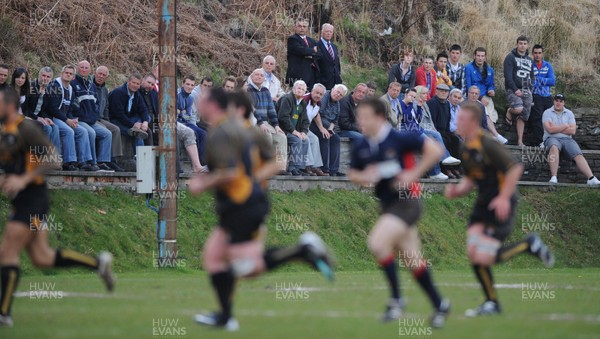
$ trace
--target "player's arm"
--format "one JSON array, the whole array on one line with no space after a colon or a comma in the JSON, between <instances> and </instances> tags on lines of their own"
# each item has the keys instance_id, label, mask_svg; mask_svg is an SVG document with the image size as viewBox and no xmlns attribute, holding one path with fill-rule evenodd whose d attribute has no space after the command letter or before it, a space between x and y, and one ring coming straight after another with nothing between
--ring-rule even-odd
<instances>
[{"instance_id":1,"label":"player's arm","mask_svg":"<svg viewBox=\"0 0 600 339\"><path fill-rule=\"evenodd\" d=\"M205 155L210 172L206 174L200 174L189 180L188 188L192 195L197 195L233 181L237 177L239 153L235 148L229 134L222 134L209 140Z\"/></svg>"},{"instance_id":2,"label":"player's arm","mask_svg":"<svg viewBox=\"0 0 600 339\"><path fill-rule=\"evenodd\" d=\"M423 143L421 151L422 153L421 161L417 162L416 166L409 170L402 171L396 178L399 184L410 184L418 181L423 174L424 174L437 163L439 162L443 154L442 148L434 141L432 139L423 137Z\"/></svg>"},{"instance_id":3,"label":"player's arm","mask_svg":"<svg viewBox=\"0 0 600 339\"><path fill-rule=\"evenodd\" d=\"M495 210L495 213L498 220L505 221L510 214L511 205L510 204L510 200L517 190L517 184L523 173L523 165L515 161L510 153L500 144L492 141L483 145L485 152L489 155L493 167L504 173L504 179L499 188L499 193L490 203L488 207L491 210Z\"/></svg>"},{"instance_id":4,"label":"player's arm","mask_svg":"<svg viewBox=\"0 0 600 339\"><path fill-rule=\"evenodd\" d=\"M370 164L366 163L364 159L360 157L361 151L365 146L361 143L354 143L352 147L351 154L350 168L348 172L348 177L350 181L356 184L366 186L376 183L381 179L381 173L378 168L376 164Z\"/></svg>"},{"instance_id":5,"label":"player's arm","mask_svg":"<svg viewBox=\"0 0 600 339\"><path fill-rule=\"evenodd\" d=\"M375 183L379 181L381 177L380 173L376 165L372 164L361 170L359 169L353 169L355 168L349 170L348 175L349 180L355 183L360 185L367 186Z\"/></svg>"},{"instance_id":6,"label":"player's arm","mask_svg":"<svg viewBox=\"0 0 600 339\"><path fill-rule=\"evenodd\" d=\"M228 168L226 169L218 169L212 171L207 174L201 174L194 177L189 181L188 186L189 191L192 195L196 195L214 189L214 188L228 183L232 181L236 178L237 174L237 170L234 168Z\"/></svg>"},{"instance_id":7,"label":"player's arm","mask_svg":"<svg viewBox=\"0 0 600 339\"><path fill-rule=\"evenodd\" d=\"M285 163L281 161L277 161L273 160L266 163L261 166L261 168L256 171L255 176L257 181L261 182L265 180L269 179L275 175L285 170Z\"/></svg>"},{"instance_id":8,"label":"player's arm","mask_svg":"<svg viewBox=\"0 0 600 339\"><path fill-rule=\"evenodd\" d=\"M465 176L461 180L458 184L450 184L446 186L445 191L445 197L448 199L452 199L463 196L469 193L475 186L475 182L471 179Z\"/></svg>"},{"instance_id":9,"label":"player's arm","mask_svg":"<svg viewBox=\"0 0 600 339\"><path fill-rule=\"evenodd\" d=\"M523 165L519 163L515 163L506 173L504 182L499 192L498 196L508 200L516 191L517 184L523 173Z\"/></svg>"},{"instance_id":10,"label":"player's arm","mask_svg":"<svg viewBox=\"0 0 600 339\"><path fill-rule=\"evenodd\" d=\"M254 137L259 150L259 154L263 164L255 171L254 176L258 182L262 182L269 179L274 176L286 169L286 163L281 159L277 159L274 148L272 144L264 134L260 133L256 133Z\"/></svg>"},{"instance_id":11,"label":"player's arm","mask_svg":"<svg viewBox=\"0 0 600 339\"><path fill-rule=\"evenodd\" d=\"M60 168L60 158L57 153L57 149L43 133L31 124L24 124L19 127L25 143L26 154L27 170L22 174L12 174L6 175L2 181L1 186L2 191L7 195L11 197L15 196L32 182L43 183L43 176L47 171Z\"/></svg>"}]
</instances>

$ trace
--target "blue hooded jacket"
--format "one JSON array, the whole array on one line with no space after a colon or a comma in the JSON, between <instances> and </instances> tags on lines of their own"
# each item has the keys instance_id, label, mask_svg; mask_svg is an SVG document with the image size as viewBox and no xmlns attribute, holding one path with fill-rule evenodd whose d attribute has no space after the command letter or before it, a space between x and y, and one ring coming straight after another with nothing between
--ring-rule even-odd
<instances>
[{"instance_id":1,"label":"blue hooded jacket","mask_svg":"<svg viewBox=\"0 0 600 339\"><path fill-rule=\"evenodd\" d=\"M537 65L534 61L533 67L534 71L535 79L532 91L534 95L538 95L543 97L547 97L551 96L550 87L554 86L556 82L556 79L552 65L543 59L541 68L538 69Z\"/></svg>"}]
</instances>

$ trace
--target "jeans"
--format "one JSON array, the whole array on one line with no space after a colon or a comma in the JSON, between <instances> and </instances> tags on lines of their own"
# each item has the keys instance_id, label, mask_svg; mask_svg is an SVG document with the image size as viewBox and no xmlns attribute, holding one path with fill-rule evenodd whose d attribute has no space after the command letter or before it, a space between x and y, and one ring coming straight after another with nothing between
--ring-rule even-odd
<instances>
[{"instance_id":1,"label":"jeans","mask_svg":"<svg viewBox=\"0 0 600 339\"><path fill-rule=\"evenodd\" d=\"M363 135L359 132L352 130L341 130L339 134L340 137L345 137L350 138L353 143L356 139L359 139L363 137Z\"/></svg>"},{"instance_id":2,"label":"jeans","mask_svg":"<svg viewBox=\"0 0 600 339\"><path fill-rule=\"evenodd\" d=\"M61 141L61 146L63 159L63 163L77 162L84 163L93 160L87 130L79 124L76 128L72 128L65 122L59 119L55 118L53 120L58 127Z\"/></svg>"},{"instance_id":3,"label":"jeans","mask_svg":"<svg viewBox=\"0 0 600 339\"><path fill-rule=\"evenodd\" d=\"M438 142L443 148L444 153L443 154L442 159L444 159L450 156L450 154L446 148L444 144L443 140L439 132L431 130L424 130L423 133L426 136ZM430 175L436 175L442 172L439 164L439 161L429 172Z\"/></svg>"},{"instance_id":4,"label":"jeans","mask_svg":"<svg viewBox=\"0 0 600 339\"><path fill-rule=\"evenodd\" d=\"M61 152L60 133L59 127L55 124L53 125L43 125L42 127L45 134L50 140L52 143L57 149L59 153Z\"/></svg>"},{"instance_id":5,"label":"jeans","mask_svg":"<svg viewBox=\"0 0 600 339\"><path fill-rule=\"evenodd\" d=\"M308 151L310 143L308 137L303 140L296 136L291 133L287 133L288 145L290 149L290 153L288 171L303 169L306 167L308 160Z\"/></svg>"},{"instance_id":6,"label":"jeans","mask_svg":"<svg viewBox=\"0 0 600 339\"><path fill-rule=\"evenodd\" d=\"M322 170L329 173L333 175L338 172L339 168L340 156L340 136L337 134L332 135L329 139L324 138L322 134L319 130L315 123L313 122L310 127L311 131L318 137L320 146L320 151L323 163Z\"/></svg>"},{"instance_id":7,"label":"jeans","mask_svg":"<svg viewBox=\"0 0 600 339\"><path fill-rule=\"evenodd\" d=\"M79 122L79 125L83 127L87 130L90 146L92 153L92 160L94 164L98 162L101 163L111 162L111 158L112 136L111 132L104 126L97 122L92 125L90 125L84 122Z\"/></svg>"}]
</instances>

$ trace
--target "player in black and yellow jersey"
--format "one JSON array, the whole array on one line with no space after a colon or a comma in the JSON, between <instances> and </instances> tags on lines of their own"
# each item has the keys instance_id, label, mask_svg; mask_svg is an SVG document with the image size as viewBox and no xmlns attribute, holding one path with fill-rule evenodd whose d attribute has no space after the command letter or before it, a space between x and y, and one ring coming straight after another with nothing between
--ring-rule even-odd
<instances>
[{"instance_id":1,"label":"player in black and yellow jersey","mask_svg":"<svg viewBox=\"0 0 600 339\"><path fill-rule=\"evenodd\" d=\"M0 274L1 284L0 307L0 326L12 326L11 309L13 294L16 290L19 279L19 254L25 248L34 265L41 268L79 266L90 268L97 271L109 290L113 289L115 281L111 270L112 256L109 252L103 252L96 258L85 255L69 250L51 248L48 243L48 232L50 227L47 222L49 207L49 198L44 176L46 170L61 165L54 147L34 121L26 119L18 113L19 95L12 89L7 88L0 91L0 121L2 125L0 132L0 168L3 172L0 176L0 187L3 193L11 199L12 209L5 227L0 248Z\"/></svg>"},{"instance_id":2,"label":"player in black and yellow jersey","mask_svg":"<svg viewBox=\"0 0 600 339\"><path fill-rule=\"evenodd\" d=\"M210 172L206 174L200 174L190 180L189 189L192 194L198 194L210 190L215 190L216 212L220 222L205 242L203 266L209 274L221 308L220 312L208 315L199 314L195 316L195 321L201 324L231 331L239 330L239 326L232 314L232 298L236 278L256 276L267 270L271 270L293 259L305 260L319 270L329 279L333 278L329 253L324 243L315 233L307 232L301 236L298 245L285 248L275 248L264 250L264 243L266 234L265 219L270 209L266 189L260 185L260 181L277 174L286 164L277 164L271 148L259 147L261 143L248 127L244 126L241 119L228 115L228 95L220 88L215 88L204 94L199 103L199 111L203 117L211 126L206 143L206 159Z\"/></svg>"},{"instance_id":3,"label":"player in black and yellow jersey","mask_svg":"<svg viewBox=\"0 0 600 339\"><path fill-rule=\"evenodd\" d=\"M537 234L531 233L523 240L517 243L503 246L503 242L513 231L518 199L516 184L523 173L523 166L514 160L510 153L499 143L481 130L480 123L483 112L477 103L466 103L461 106L457 120L457 132L465 139L460 151L461 159L466 175L458 185L447 185L445 192L446 197L451 199L468 194L477 185L478 195L469 222L467 233L467 252L475 273L485 293L486 301L476 309L467 310L465 315L472 317L483 315L500 313L501 310L493 283L493 279L490 266L505 261L518 254L526 252L539 257L547 267L551 267L555 261L553 255Z\"/></svg>"}]
</instances>

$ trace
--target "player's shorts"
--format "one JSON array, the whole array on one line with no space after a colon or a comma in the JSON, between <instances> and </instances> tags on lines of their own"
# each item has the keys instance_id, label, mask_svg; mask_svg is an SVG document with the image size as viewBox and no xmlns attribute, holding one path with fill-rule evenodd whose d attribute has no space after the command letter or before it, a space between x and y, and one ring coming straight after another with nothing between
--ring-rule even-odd
<instances>
[{"instance_id":1,"label":"player's shorts","mask_svg":"<svg viewBox=\"0 0 600 339\"><path fill-rule=\"evenodd\" d=\"M419 199L404 199L382 204L382 209L381 214L391 214L399 218L405 222L409 226L416 225L422 214L423 208L423 202Z\"/></svg>"},{"instance_id":2,"label":"player's shorts","mask_svg":"<svg viewBox=\"0 0 600 339\"><path fill-rule=\"evenodd\" d=\"M30 185L18 194L12 202L12 209L8 218L11 221L15 221L23 223L28 227L36 226L41 220L45 219L49 211L49 197L47 189L45 185Z\"/></svg>"},{"instance_id":3,"label":"player's shorts","mask_svg":"<svg viewBox=\"0 0 600 339\"><path fill-rule=\"evenodd\" d=\"M523 108L522 112L516 117L524 121L528 121L531 111L532 103L533 99L531 91L527 89L521 89L522 95L521 97L517 96L512 90L508 89L507 88L506 93L508 102L511 108L515 109L518 108Z\"/></svg>"},{"instance_id":4,"label":"player's shorts","mask_svg":"<svg viewBox=\"0 0 600 339\"><path fill-rule=\"evenodd\" d=\"M484 233L502 242L508 237L513 230L516 215L518 200L517 194L510 199L510 212L508 217L503 223L496 218L495 211L488 208L489 203L482 204L476 203L469 220L469 227L477 223L483 223L485 228Z\"/></svg>"},{"instance_id":5,"label":"player's shorts","mask_svg":"<svg viewBox=\"0 0 600 339\"><path fill-rule=\"evenodd\" d=\"M225 230L229 234L230 238L229 242L232 244L245 242L255 240L258 236L260 227L264 222L269 210L269 202L265 199L241 206L234 209L228 209L228 211L223 213L219 213L219 226Z\"/></svg>"},{"instance_id":6,"label":"player's shorts","mask_svg":"<svg viewBox=\"0 0 600 339\"><path fill-rule=\"evenodd\" d=\"M570 160L573 160L577 156L583 154L579 146L575 140L571 138L564 138L566 137L558 138L549 136L544 142L545 150L548 152L553 145L558 148L559 152L563 151L566 153Z\"/></svg>"}]
</instances>

